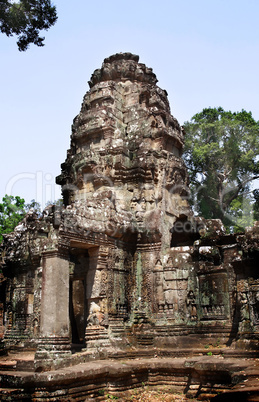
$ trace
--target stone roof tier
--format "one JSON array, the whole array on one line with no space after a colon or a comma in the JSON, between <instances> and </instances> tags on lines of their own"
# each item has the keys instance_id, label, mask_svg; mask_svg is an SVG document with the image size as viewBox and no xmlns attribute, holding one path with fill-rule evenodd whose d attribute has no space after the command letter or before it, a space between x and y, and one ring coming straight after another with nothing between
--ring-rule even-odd
<instances>
[{"instance_id":1,"label":"stone roof tier","mask_svg":"<svg viewBox=\"0 0 259 402\"><path fill-rule=\"evenodd\" d=\"M127 52L125 53L118 53L109 57L104 59L101 69L96 69L92 75L89 83L90 89L96 84L100 82L112 80L114 81L118 80L122 81L127 80L133 81L137 81L149 83L155 85L158 81L155 74L153 72L152 68L148 68L144 63L138 63L139 59L139 56Z\"/></svg>"}]
</instances>

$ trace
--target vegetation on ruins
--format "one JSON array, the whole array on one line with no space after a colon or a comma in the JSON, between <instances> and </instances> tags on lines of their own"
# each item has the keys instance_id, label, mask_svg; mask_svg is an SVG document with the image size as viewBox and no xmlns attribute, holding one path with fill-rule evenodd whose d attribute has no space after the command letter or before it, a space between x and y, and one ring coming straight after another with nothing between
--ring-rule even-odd
<instances>
[{"instance_id":1,"label":"vegetation on ruins","mask_svg":"<svg viewBox=\"0 0 259 402\"><path fill-rule=\"evenodd\" d=\"M25 200L18 196L5 195L2 200L2 203L0 203L0 244L3 239L3 234L6 234L12 232L22 219L25 215L31 208L38 213L40 212L40 205L33 199L29 204L25 204Z\"/></svg>"},{"instance_id":2,"label":"vegetation on ruins","mask_svg":"<svg viewBox=\"0 0 259 402\"><path fill-rule=\"evenodd\" d=\"M255 121L251 113L244 110L237 112L226 111L220 107L216 108L205 108L202 112L195 114L189 122L185 122L184 127L186 133L185 140L185 148L183 156L189 172L192 192L192 202L195 212L207 219L218 218L222 220L226 227L236 231L252 224L254 219L258 219L259 199L259 190L252 190L252 183L259 178L259 122Z\"/></svg>"},{"instance_id":3,"label":"vegetation on ruins","mask_svg":"<svg viewBox=\"0 0 259 402\"><path fill-rule=\"evenodd\" d=\"M38 46L44 46L43 42L45 38L40 36L40 30L47 30L54 25L57 20L56 6L52 5L51 0L22 0L18 1L6 0L0 0L0 31L8 36L18 35L18 39L17 43L19 51L24 51L28 49L29 45L32 43Z\"/></svg>"},{"instance_id":4,"label":"vegetation on ruins","mask_svg":"<svg viewBox=\"0 0 259 402\"><path fill-rule=\"evenodd\" d=\"M15 196L5 195L2 200L2 203L0 203L0 243L4 237L1 235L12 232L16 225L21 221L25 214L25 200L19 196Z\"/></svg>"},{"instance_id":5,"label":"vegetation on ruins","mask_svg":"<svg viewBox=\"0 0 259 402\"><path fill-rule=\"evenodd\" d=\"M7 234L12 232L15 228L22 220L29 211L33 210L33 212L37 214L38 217L40 217L42 213L40 204L33 199L30 203L26 204L24 199L18 196L5 195L2 200L2 203L0 203L0 244L3 239L3 234ZM57 207L61 208L63 205L63 199L59 199L54 201L48 201L45 206L46 207L55 205Z\"/></svg>"}]
</instances>

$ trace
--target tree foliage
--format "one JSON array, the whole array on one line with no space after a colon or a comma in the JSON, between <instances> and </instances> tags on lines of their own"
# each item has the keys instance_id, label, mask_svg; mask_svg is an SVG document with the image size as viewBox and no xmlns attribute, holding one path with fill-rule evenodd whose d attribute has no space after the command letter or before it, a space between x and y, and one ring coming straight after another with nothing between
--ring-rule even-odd
<instances>
[{"instance_id":1,"label":"tree foliage","mask_svg":"<svg viewBox=\"0 0 259 402\"><path fill-rule=\"evenodd\" d=\"M6 0L0 0L0 31L8 36L18 35L18 39L17 43L19 51L26 51L30 43L32 43L38 46L44 46L43 42L45 38L40 36L40 30L47 30L54 25L57 20L56 7L52 5L50 0L22 0L18 1Z\"/></svg>"},{"instance_id":2,"label":"tree foliage","mask_svg":"<svg viewBox=\"0 0 259 402\"><path fill-rule=\"evenodd\" d=\"M1 235L12 232L25 215L26 211L25 210L25 200L17 196L13 196L5 195L2 200L2 203L0 203L0 243L2 242L3 236Z\"/></svg>"},{"instance_id":3,"label":"tree foliage","mask_svg":"<svg viewBox=\"0 0 259 402\"><path fill-rule=\"evenodd\" d=\"M220 218L228 227L238 222L237 226L244 227L244 208L250 217L252 212L254 199L251 195L251 183L259 177L259 163L258 159L259 151L259 123L253 119L251 112L242 111L235 113L220 108L207 108L193 116L190 122L183 124L186 133L184 157L190 176L191 186L193 190L193 202L195 206L196 212L207 218Z\"/></svg>"},{"instance_id":4,"label":"tree foliage","mask_svg":"<svg viewBox=\"0 0 259 402\"><path fill-rule=\"evenodd\" d=\"M25 200L19 196L15 196L5 195L2 200L2 203L0 203L0 244L3 239L3 234L11 233L14 229L22 220L25 216L28 211L32 209L40 217L41 211L40 204L34 200L27 204L25 204Z\"/></svg>"},{"instance_id":5,"label":"tree foliage","mask_svg":"<svg viewBox=\"0 0 259 402\"><path fill-rule=\"evenodd\" d=\"M56 206L57 207L62 207L63 205L63 199L58 199L53 201L51 200L47 201L47 202L45 206L46 207L52 205Z\"/></svg>"}]
</instances>

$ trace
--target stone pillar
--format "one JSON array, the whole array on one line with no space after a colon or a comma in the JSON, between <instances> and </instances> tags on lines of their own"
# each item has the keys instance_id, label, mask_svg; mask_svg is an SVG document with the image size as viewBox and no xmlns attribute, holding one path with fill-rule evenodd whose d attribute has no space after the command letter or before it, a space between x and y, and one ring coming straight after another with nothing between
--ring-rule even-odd
<instances>
[{"instance_id":1,"label":"stone pillar","mask_svg":"<svg viewBox=\"0 0 259 402\"><path fill-rule=\"evenodd\" d=\"M133 291L133 305L134 307L132 312L131 319L133 321L132 334L134 334L135 340L132 339L133 343L135 341L137 346L142 348L145 347L152 347L154 344L154 332L152 319L153 317L152 311L153 291L153 278L154 254L151 252L149 243L139 245L135 255L135 285Z\"/></svg>"},{"instance_id":2,"label":"stone pillar","mask_svg":"<svg viewBox=\"0 0 259 402\"><path fill-rule=\"evenodd\" d=\"M103 273L105 273L104 269L104 252L98 247L88 248L89 258L89 270L87 276L86 295L89 311L85 333L86 349L91 349L97 351L104 347L108 346L110 342L109 340L107 328L107 322L105 325L105 317L107 301L107 297L103 288Z\"/></svg>"},{"instance_id":3,"label":"stone pillar","mask_svg":"<svg viewBox=\"0 0 259 402\"><path fill-rule=\"evenodd\" d=\"M35 357L35 364L36 368L51 368L59 358L67 356L71 353L70 347L69 328L69 262L68 257L57 251L45 252L43 256L42 296L41 299L41 325L40 329L41 333L39 344Z\"/></svg>"}]
</instances>

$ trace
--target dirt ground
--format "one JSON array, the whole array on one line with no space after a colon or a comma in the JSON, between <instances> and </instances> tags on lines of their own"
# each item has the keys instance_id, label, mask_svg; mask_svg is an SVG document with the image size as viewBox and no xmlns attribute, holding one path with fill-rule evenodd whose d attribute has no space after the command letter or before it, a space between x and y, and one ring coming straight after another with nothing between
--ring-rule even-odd
<instances>
[{"instance_id":1,"label":"dirt ground","mask_svg":"<svg viewBox=\"0 0 259 402\"><path fill-rule=\"evenodd\" d=\"M174 391L170 391L169 387L162 387L164 386L159 387L150 389L147 385L146 387L130 390L126 392L124 396L117 397L106 393L105 392L103 401L107 401L116 400L119 402L178 402L195 402L199 400L195 399L191 399L180 393L178 394Z\"/></svg>"}]
</instances>

